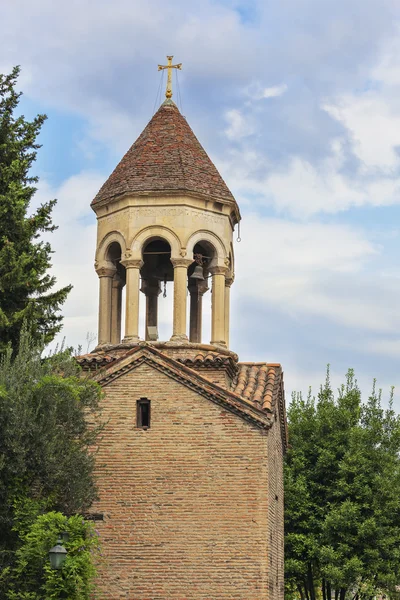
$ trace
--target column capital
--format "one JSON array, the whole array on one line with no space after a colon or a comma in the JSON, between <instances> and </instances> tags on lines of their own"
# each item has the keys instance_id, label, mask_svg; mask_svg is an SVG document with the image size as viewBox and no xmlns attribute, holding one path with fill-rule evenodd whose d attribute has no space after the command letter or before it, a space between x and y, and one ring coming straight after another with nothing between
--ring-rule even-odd
<instances>
[{"instance_id":1,"label":"column capital","mask_svg":"<svg viewBox=\"0 0 400 600\"><path fill-rule=\"evenodd\" d=\"M170 260L174 268L174 269L178 267L187 268L194 262L193 259L182 258L180 257L172 258L172 256Z\"/></svg>"},{"instance_id":2,"label":"column capital","mask_svg":"<svg viewBox=\"0 0 400 600\"><path fill-rule=\"evenodd\" d=\"M225 279L225 286L230 288L233 283L235 278L234 279L234 275L227 275Z\"/></svg>"},{"instance_id":3,"label":"column capital","mask_svg":"<svg viewBox=\"0 0 400 600\"><path fill-rule=\"evenodd\" d=\"M214 266L209 268L209 272L213 275L226 275L229 271L228 267L224 266Z\"/></svg>"},{"instance_id":4,"label":"column capital","mask_svg":"<svg viewBox=\"0 0 400 600\"><path fill-rule=\"evenodd\" d=\"M104 277L108 277L113 278L117 270L115 265L109 261L105 261L100 263L96 261L94 266L99 278Z\"/></svg>"},{"instance_id":5,"label":"column capital","mask_svg":"<svg viewBox=\"0 0 400 600\"><path fill-rule=\"evenodd\" d=\"M127 259L122 260L121 263L126 269L134 268L139 269L144 265L143 260L141 259L125 258Z\"/></svg>"}]
</instances>

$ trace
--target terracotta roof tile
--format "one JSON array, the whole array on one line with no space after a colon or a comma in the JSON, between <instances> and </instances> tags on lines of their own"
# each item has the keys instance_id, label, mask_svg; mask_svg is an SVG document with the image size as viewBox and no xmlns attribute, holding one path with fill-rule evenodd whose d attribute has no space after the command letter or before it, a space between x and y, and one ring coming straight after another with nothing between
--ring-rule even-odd
<instances>
[{"instance_id":1,"label":"terracotta roof tile","mask_svg":"<svg viewBox=\"0 0 400 600\"><path fill-rule=\"evenodd\" d=\"M267 411L272 411L278 396L278 391L281 375L281 369L280 365L274 364L270 365L266 363L238 363L239 370L237 377L233 384L232 391L261 408Z\"/></svg>"},{"instance_id":2,"label":"terracotta roof tile","mask_svg":"<svg viewBox=\"0 0 400 600\"><path fill-rule=\"evenodd\" d=\"M197 139L186 120L172 101L165 101L139 137L125 155L93 200L92 205L105 200L110 200L119 196L131 193L170 192L193 192L224 201L235 203L234 198L214 165Z\"/></svg>"}]
</instances>

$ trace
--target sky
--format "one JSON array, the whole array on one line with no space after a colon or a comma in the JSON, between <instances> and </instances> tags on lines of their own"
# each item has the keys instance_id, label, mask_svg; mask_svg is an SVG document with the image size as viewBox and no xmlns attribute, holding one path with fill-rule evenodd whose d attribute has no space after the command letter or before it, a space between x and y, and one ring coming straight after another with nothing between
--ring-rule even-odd
<instances>
[{"instance_id":1,"label":"sky","mask_svg":"<svg viewBox=\"0 0 400 600\"><path fill-rule=\"evenodd\" d=\"M49 115L39 139L42 144L34 170L41 180L31 208L54 197L59 200L52 216L59 229L52 235L53 267L58 287L72 282L74 287L65 306L63 334L68 344L93 349L97 332L98 280L93 268L97 222L89 203L155 111L161 77L156 68L171 53L184 67L179 74L180 108L236 198L242 212L241 243L235 242L236 278L231 290L231 347L242 360L281 362L288 396L294 389L306 393L310 384L316 393L329 363L334 386L340 385L348 368L354 368L362 391L368 394L374 377L388 399L391 385L397 386L395 405L400 412L400 3L396 0L201 0L146 0L72 0L68 2L17 0L2 3L0 27L0 72L8 73L13 65L20 64L21 110L28 119L41 112ZM170 330L170 292L161 309L160 334Z\"/></svg>"}]
</instances>

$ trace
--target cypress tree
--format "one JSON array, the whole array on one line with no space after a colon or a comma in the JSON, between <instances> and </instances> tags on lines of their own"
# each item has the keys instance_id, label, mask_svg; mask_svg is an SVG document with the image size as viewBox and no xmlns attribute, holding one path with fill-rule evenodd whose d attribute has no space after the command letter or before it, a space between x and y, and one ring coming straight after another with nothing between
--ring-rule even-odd
<instances>
[{"instance_id":1,"label":"cypress tree","mask_svg":"<svg viewBox=\"0 0 400 600\"><path fill-rule=\"evenodd\" d=\"M16 349L22 325L26 320L33 341L39 340L44 343L49 343L60 330L62 325L62 318L58 313L72 286L68 286L53 292L56 279L48 273L51 263L51 245L41 238L42 234L55 231L56 227L52 222L51 215L56 199L43 204L33 213L29 214L29 205L36 191L35 185L39 178L31 174L31 169L40 146L36 141L46 117L38 114L31 122L16 114L21 94L15 88L20 70L16 66L9 75L0 75L0 354L4 353L6 346L11 342L12 347Z\"/></svg>"}]
</instances>

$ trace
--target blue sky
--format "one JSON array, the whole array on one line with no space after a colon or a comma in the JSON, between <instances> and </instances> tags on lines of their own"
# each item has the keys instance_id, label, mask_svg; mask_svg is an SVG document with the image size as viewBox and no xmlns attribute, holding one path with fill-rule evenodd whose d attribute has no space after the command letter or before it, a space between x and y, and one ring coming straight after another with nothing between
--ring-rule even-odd
<instances>
[{"instance_id":1,"label":"blue sky","mask_svg":"<svg viewBox=\"0 0 400 600\"><path fill-rule=\"evenodd\" d=\"M60 229L52 236L54 271L60 285L71 282L75 287L65 307L64 334L70 344L85 346L86 332L97 332L97 278L93 270L96 224L89 202L125 152L151 118L159 84L158 64L171 52L184 65L179 80L183 106L182 111L236 197L242 211L242 243L236 243L236 280L233 289L231 348L239 353L241 359L281 362L285 370L286 390L317 388L329 361L335 385L340 383L347 368L354 367L363 390L368 390L375 376L388 397L390 385L400 385L400 183L400 6L397 0L330 0L234 1L150 0L78 1L57 4L48 0L16 0L3 6L0 27L0 72L7 72L14 64L21 64L22 108L27 117L43 111L50 117L44 126L36 169L41 179L35 203L58 197L54 218ZM162 311L162 331L168 332L169 299ZM400 410L400 391L395 402Z\"/></svg>"}]
</instances>

